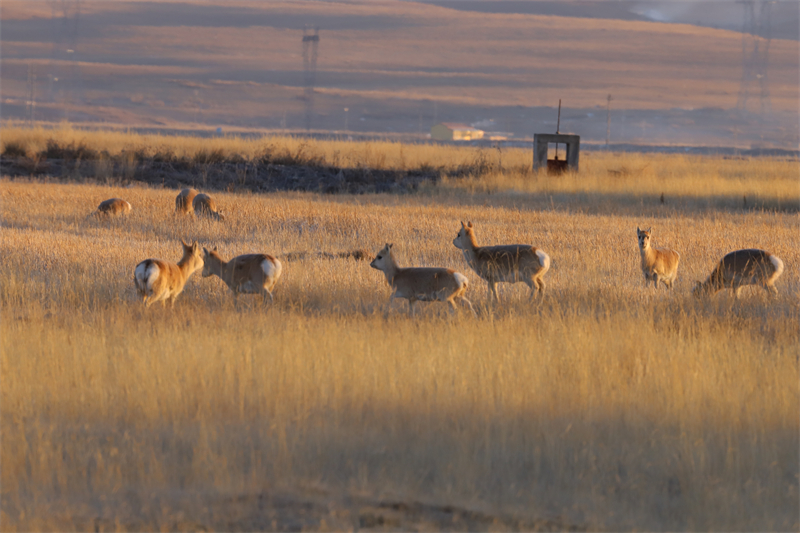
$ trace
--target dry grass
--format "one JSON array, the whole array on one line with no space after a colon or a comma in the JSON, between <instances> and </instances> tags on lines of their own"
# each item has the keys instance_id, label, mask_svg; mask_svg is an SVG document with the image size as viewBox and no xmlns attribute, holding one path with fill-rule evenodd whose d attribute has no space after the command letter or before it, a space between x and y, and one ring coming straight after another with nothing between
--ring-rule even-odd
<instances>
[{"instance_id":1,"label":"dry grass","mask_svg":"<svg viewBox=\"0 0 800 533\"><path fill-rule=\"evenodd\" d=\"M600 529L796 530L798 526L798 316L800 245L797 214L761 212L669 211L620 200L598 215L541 207L540 193L488 194L483 185L470 192L453 185L416 196L214 195L230 217L224 224L171 216L176 191L0 181L3 233L0 268L2 413L0 491L2 530L82 529L351 529L375 525L347 495L451 505L497 517L494 528L513 527L504 517L553 520L550 527ZM252 252L374 250L391 240L403 264L452 266L469 277L480 318L452 317L433 303L414 321L398 308L383 318L389 292L382 275L363 262L314 260L286 263L273 308L263 310L257 298L236 310L226 286L216 278L192 277L174 310L142 309L132 290L132 267L147 256L178 260L180 237L218 246L225 257ZM525 286L500 286L505 303L495 310L488 306L485 283L475 277L451 242L463 219L472 219L481 243L530 242L553 257L544 304L530 307ZM726 251L749 246L769 249L787 264L774 302L753 289L738 303L726 295L701 303L688 296L692 280L703 278ZM697 195L715 194L682 175L688 165L728 194L761 189L758 180L783 183L784 162L762 161L758 168L774 170L748 178L753 162L694 161L655 157L666 168L645 179ZM639 268L635 226L654 226L654 245L675 248L682 256L675 293L646 291ZM332 503L320 513L292 513L291 507L232 504L262 494L289 494L300 503L321 498ZM134 205L129 218L104 222L84 219L100 201L117 195ZM589 160L587 182L601 191L608 185ZM388 160L416 147L382 147ZM576 177L558 181L565 190L579 185ZM629 180L631 197L648 192ZM773 185L770 194L785 195L789 185ZM645 161L631 156L622 163L633 167ZM570 194L595 194L592 188Z\"/></svg>"}]
</instances>

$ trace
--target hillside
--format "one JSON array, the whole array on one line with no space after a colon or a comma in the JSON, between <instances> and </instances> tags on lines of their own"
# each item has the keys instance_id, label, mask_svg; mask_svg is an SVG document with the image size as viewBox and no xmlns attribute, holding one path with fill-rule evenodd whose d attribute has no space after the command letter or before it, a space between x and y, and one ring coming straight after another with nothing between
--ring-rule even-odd
<instances>
[{"instance_id":1,"label":"hillside","mask_svg":"<svg viewBox=\"0 0 800 533\"><path fill-rule=\"evenodd\" d=\"M798 147L798 41L773 39L770 46L769 88L772 113L761 115L757 87L751 87L747 114L735 112L742 76L742 38L739 32L690 25L514 13L478 13L410 2L354 3L324 2L162 2L80 2L80 9L53 9L51 4L7 1L2 6L3 119L29 117L30 72L38 120L102 123L170 128L216 127L294 131L342 131L424 135L435 122L444 120L478 123L483 129L508 132L517 138L555 129L555 105L563 99L562 131L578 132L589 142L605 141L607 95L612 94L611 137L616 142ZM312 112L307 115L302 40L303 26L318 27L320 37Z\"/></svg>"}]
</instances>

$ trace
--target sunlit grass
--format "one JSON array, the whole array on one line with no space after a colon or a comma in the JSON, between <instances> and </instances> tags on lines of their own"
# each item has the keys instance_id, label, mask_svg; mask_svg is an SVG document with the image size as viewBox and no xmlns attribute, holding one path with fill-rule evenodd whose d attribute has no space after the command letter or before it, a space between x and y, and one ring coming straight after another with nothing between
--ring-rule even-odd
<instances>
[{"instance_id":1,"label":"sunlit grass","mask_svg":"<svg viewBox=\"0 0 800 533\"><path fill-rule=\"evenodd\" d=\"M798 525L798 316L800 245L797 214L745 211L660 214L651 208L594 214L539 208L537 195L519 197L515 206L494 203L497 193L444 187L416 196L353 196L214 194L229 216L225 224L172 215L176 190L28 183L0 181L2 233L0 271L1 497L3 530L92 529L100 518L117 529L168 529L188 517L202 517L219 529L231 528L205 513L207 498L260 492L321 490L463 506L523 517L558 517L559 523L592 529L796 529ZM238 310L221 280L194 275L173 309L143 309L133 291L132 268L144 258L179 259L181 238L218 246L224 257L253 252L376 250L392 241L402 265L449 266L468 276L479 317L451 316L443 305L427 304L415 320L398 304L384 317L389 291L382 274L360 261L314 259L285 263L272 308L245 297ZM452 241L462 220L473 220L480 243L528 242L544 249L554 259L543 304L530 306L525 285L501 285L502 306L490 307L485 283L472 273ZM780 256L787 265L775 301L753 288L738 303L726 294L702 303L689 295L693 279L703 279L723 253L741 247L762 247ZM680 251L681 261L675 292L646 290L639 268L635 226L653 226L655 244ZM108 221L85 220L100 200L117 196L134 205L129 217ZM666 171L680 181L683 159L662 158ZM567 176L557 183L577 183L577 177Z\"/></svg>"}]
</instances>

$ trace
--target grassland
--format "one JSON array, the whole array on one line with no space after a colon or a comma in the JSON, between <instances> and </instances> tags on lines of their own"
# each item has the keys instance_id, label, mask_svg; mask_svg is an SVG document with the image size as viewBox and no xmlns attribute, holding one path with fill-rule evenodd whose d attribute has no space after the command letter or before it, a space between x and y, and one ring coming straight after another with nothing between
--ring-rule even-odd
<instances>
[{"instance_id":1,"label":"grassland","mask_svg":"<svg viewBox=\"0 0 800 533\"><path fill-rule=\"evenodd\" d=\"M223 224L172 216L175 189L0 180L2 207L0 389L0 526L4 530L512 529L797 530L798 475L800 242L797 210L744 209L712 200L753 194L776 201L797 198L797 161L591 155L579 175L552 181L522 172L523 154L503 154L503 166L463 180L447 180L415 195L346 195L213 193L230 218ZM224 256L255 252L374 250L393 241L402 264L451 266L468 276L478 319L430 304L413 320L398 306L384 317L389 291L382 275L363 262L315 259L287 262L272 308L263 309L256 298L236 309L227 288L217 278L192 277L174 309L143 310L133 290L132 267L147 256L178 260L180 237L218 246ZM480 242L532 242L554 258L542 305L530 306L524 285L501 287L502 307L488 305L485 284L471 272L451 242L462 219L474 222ZM694 279L703 279L724 252L755 246L775 252L787 264L776 300L753 288L739 302L725 294L699 302L688 294ZM379 157L385 165L445 165L475 160L474 152L428 147L311 143L308 149L342 161ZM675 292L645 290L638 262L635 227L653 225L655 245L677 249L682 258ZM85 219L101 200L116 196L134 204L128 219L105 221ZM223 149L245 153L244 140L207 141L238 144ZM672 205L652 201L663 189Z\"/></svg>"}]
</instances>

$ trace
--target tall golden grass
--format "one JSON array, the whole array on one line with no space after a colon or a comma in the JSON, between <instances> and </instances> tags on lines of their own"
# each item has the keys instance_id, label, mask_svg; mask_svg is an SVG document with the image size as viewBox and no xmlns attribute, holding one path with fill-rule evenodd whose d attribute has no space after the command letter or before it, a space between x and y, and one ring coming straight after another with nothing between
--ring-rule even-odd
<instances>
[{"instance_id":1,"label":"tall golden grass","mask_svg":"<svg viewBox=\"0 0 800 533\"><path fill-rule=\"evenodd\" d=\"M454 506L498 517L495 527L508 527L502 518L551 520L554 528L607 529L794 530L798 529L798 341L800 238L797 213L669 210L636 202L648 191L630 180L629 197L611 198L595 214L543 202L539 188L499 192L478 183L470 192L449 183L414 196L354 196L214 194L230 218L224 224L172 215L176 190L31 183L3 180L0 184L2 206L0 387L0 526L4 531L71 529L270 529L286 523L297 529L355 529L366 524L353 496ZM235 309L228 289L217 278L192 277L174 309L143 309L133 291L132 268L146 257L178 260L180 237L218 246L224 257L254 252L374 250L391 241L403 265L450 266L468 276L478 319L431 304L414 320L399 305L383 318L389 292L382 275L363 262L314 259L286 263L273 306L263 309L258 298ZM485 283L473 274L452 242L462 220L473 220L480 243L532 243L553 257L544 303L531 306L525 285L501 285L503 306L490 307ZM760 180L789 195L784 162L621 156L614 166L651 164L649 181L702 196L704 187L682 175L687 166L732 194L758 189ZM727 294L697 302L689 293L693 279L703 279L724 252L758 246L779 255L787 265L774 300L754 288L739 302ZM635 233L636 226L653 226L655 245L676 249L682 258L674 293L644 288ZM571 198L602 196L602 155L578 175L558 181ZM309 512L285 522L292 506L259 508L262 494L287 494L302 502L322 498L332 502L320 515ZM104 222L85 218L101 200L117 196L134 205L129 217ZM423 161L426 147L372 145L392 162L401 149L407 159Z\"/></svg>"}]
</instances>

